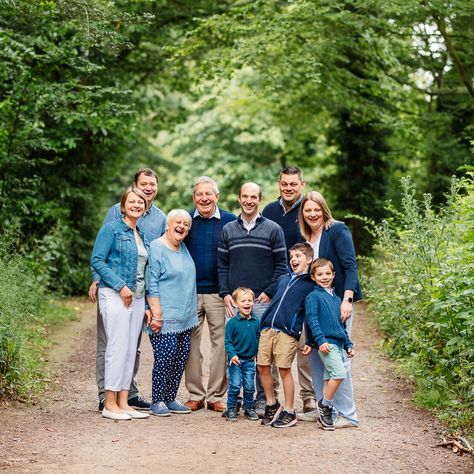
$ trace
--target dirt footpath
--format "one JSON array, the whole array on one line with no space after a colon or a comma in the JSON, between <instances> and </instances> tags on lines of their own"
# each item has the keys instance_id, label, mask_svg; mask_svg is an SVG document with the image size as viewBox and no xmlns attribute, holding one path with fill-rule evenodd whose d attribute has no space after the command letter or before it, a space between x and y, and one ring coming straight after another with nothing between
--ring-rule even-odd
<instances>
[{"instance_id":1,"label":"dirt footpath","mask_svg":"<svg viewBox=\"0 0 474 474\"><path fill-rule=\"evenodd\" d=\"M103 419L97 409L95 381L95 307L82 300L74 303L82 319L68 325L57 337L58 342L49 359L54 370L50 378L50 388L36 406L22 408L0 407L0 470L15 473L143 473L147 472L248 473L324 472L329 473L474 473L473 457L459 457L447 449L434 447L443 429L428 413L413 407L409 387L394 375L390 365L375 347L377 339L376 333L363 313L356 316L353 337L357 350L353 368L357 406L361 422L360 428L325 432L314 423L299 422L295 427L282 430L262 426L242 418L236 423L229 423L217 413L205 410L187 415L173 415L168 418L151 417L147 419L119 422ZM150 397L151 351L149 341L144 337L142 343L143 360L140 372L140 386L145 396ZM179 395L184 402L187 398L186 391L182 386Z\"/></svg>"}]
</instances>

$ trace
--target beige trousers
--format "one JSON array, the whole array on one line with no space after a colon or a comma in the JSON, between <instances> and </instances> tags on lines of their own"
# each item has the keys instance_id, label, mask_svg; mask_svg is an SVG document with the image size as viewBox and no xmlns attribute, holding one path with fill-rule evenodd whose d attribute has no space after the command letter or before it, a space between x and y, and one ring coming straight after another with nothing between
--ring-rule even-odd
<instances>
[{"instance_id":1,"label":"beige trousers","mask_svg":"<svg viewBox=\"0 0 474 474\"><path fill-rule=\"evenodd\" d=\"M185 384L189 394L189 399L196 401L206 398L208 402L213 402L220 401L225 395L227 386L226 369L226 355L224 343L225 337L225 309L222 299L216 294L198 294L198 310L199 326L193 329L191 337L191 347L189 357L185 369ZM211 355L207 388L204 387L203 378L203 356L201 350L201 340L204 322L206 318L208 326L211 345Z\"/></svg>"},{"instance_id":2,"label":"beige trousers","mask_svg":"<svg viewBox=\"0 0 474 474\"><path fill-rule=\"evenodd\" d=\"M315 396L309 363L309 357L303 356L301 352L304 346L306 341L305 327L303 324L303 328L301 336L298 342L297 353L297 366L298 376L300 387L300 395L303 402L309 399L315 400Z\"/></svg>"}]
</instances>

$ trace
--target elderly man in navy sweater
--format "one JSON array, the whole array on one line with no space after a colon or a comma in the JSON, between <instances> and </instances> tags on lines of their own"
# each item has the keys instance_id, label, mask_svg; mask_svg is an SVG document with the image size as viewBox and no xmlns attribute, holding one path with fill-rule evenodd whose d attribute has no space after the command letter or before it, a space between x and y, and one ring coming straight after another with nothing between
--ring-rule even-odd
<instances>
[{"instance_id":1,"label":"elderly man in navy sweater","mask_svg":"<svg viewBox=\"0 0 474 474\"><path fill-rule=\"evenodd\" d=\"M186 404L191 410L195 411L204 407L206 400L208 409L220 412L226 408L222 402L227 387L226 372L226 362L224 342L225 328L225 310L223 302L219 295L217 268L217 248L223 226L236 219L235 215L218 207L219 191L217 184L211 177L201 176L194 181L193 201L196 207L191 211L192 225L185 242L196 266L199 326L193 329L192 333L190 353L185 370L185 384L190 396ZM202 365L203 359L200 347L204 319L207 320L211 345L211 357L207 390L204 386Z\"/></svg>"},{"instance_id":2,"label":"elderly man in navy sweater","mask_svg":"<svg viewBox=\"0 0 474 474\"><path fill-rule=\"evenodd\" d=\"M254 314L259 320L267 307L276 289L278 277L287 271L287 253L283 231L278 224L262 216L259 212L259 208L262 198L262 191L258 184L250 182L242 185L238 197L241 213L238 219L225 225L222 230L221 238L218 247L218 261L219 295L223 298L226 309L226 314L231 318L234 314L236 305L231 295L234 290L239 287L246 287L251 288L256 296L254 308ZM265 407L265 395L258 376L257 377L257 394L255 406L257 413L263 415Z\"/></svg>"},{"instance_id":3,"label":"elderly man in navy sweater","mask_svg":"<svg viewBox=\"0 0 474 474\"><path fill-rule=\"evenodd\" d=\"M300 168L295 166L289 166L281 170L278 183L280 193L280 197L266 206L262 211L262 215L280 225L284 232L287 249L302 241L298 220L299 209L303 196L305 182ZM314 391L308 359L302 356L301 350L304 348L305 335L303 334L299 342L297 354L297 363L299 384L301 388L300 395L303 402L303 411L308 412L316 409L316 403Z\"/></svg>"}]
</instances>

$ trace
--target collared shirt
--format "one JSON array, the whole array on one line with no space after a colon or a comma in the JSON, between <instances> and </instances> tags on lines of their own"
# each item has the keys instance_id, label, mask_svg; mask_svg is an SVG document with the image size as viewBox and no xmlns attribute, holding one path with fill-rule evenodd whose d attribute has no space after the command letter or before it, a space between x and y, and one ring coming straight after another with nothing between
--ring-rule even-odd
<instances>
[{"instance_id":1,"label":"collared shirt","mask_svg":"<svg viewBox=\"0 0 474 474\"><path fill-rule=\"evenodd\" d=\"M207 217L202 216L199 212L198 209L195 210L193 215L193 219L197 217L200 217L204 219L210 219L214 218L219 219L221 218L220 210L219 209L217 205L214 212L211 216Z\"/></svg>"},{"instance_id":2,"label":"collared shirt","mask_svg":"<svg viewBox=\"0 0 474 474\"><path fill-rule=\"evenodd\" d=\"M249 232L255 227L257 220L260 216L260 213L257 213L257 214L254 218L247 222L242 216L243 215L240 215L242 222L244 228Z\"/></svg>"},{"instance_id":3,"label":"collared shirt","mask_svg":"<svg viewBox=\"0 0 474 474\"><path fill-rule=\"evenodd\" d=\"M289 210L287 210L285 206L281 197L278 200L279 203L283 210L284 215L291 211L295 208L299 206L304 196L302 194L299 199L293 203L293 204Z\"/></svg>"}]
</instances>

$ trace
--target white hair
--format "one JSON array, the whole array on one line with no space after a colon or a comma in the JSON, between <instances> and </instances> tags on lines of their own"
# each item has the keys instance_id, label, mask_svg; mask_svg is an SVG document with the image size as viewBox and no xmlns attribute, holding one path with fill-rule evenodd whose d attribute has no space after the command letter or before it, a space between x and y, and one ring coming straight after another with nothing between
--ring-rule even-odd
<instances>
[{"instance_id":1,"label":"white hair","mask_svg":"<svg viewBox=\"0 0 474 474\"><path fill-rule=\"evenodd\" d=\"M166 217L166 228L168 228L170 222L174 220L178 217L182 217L188 222L189 226L190 229L192 224L192 219L190 213L183 209L174 209L170 211L169 211Z\"/></svg>"},{"instance_id":2,"label":"white hair","mask_svg":"<svg viewBox=\"0 0 474 474\"><path fill-rule=\"evenodd\" d=\"M195 180L194 185L194 189L193 193L197 192L196 191L197 186L200 184L206 183L207 184L211 184L213 192L217 195L219 194L219 191L217 183L211 178L207 176L200 176Z\"/></svg>"}]
</instances>

